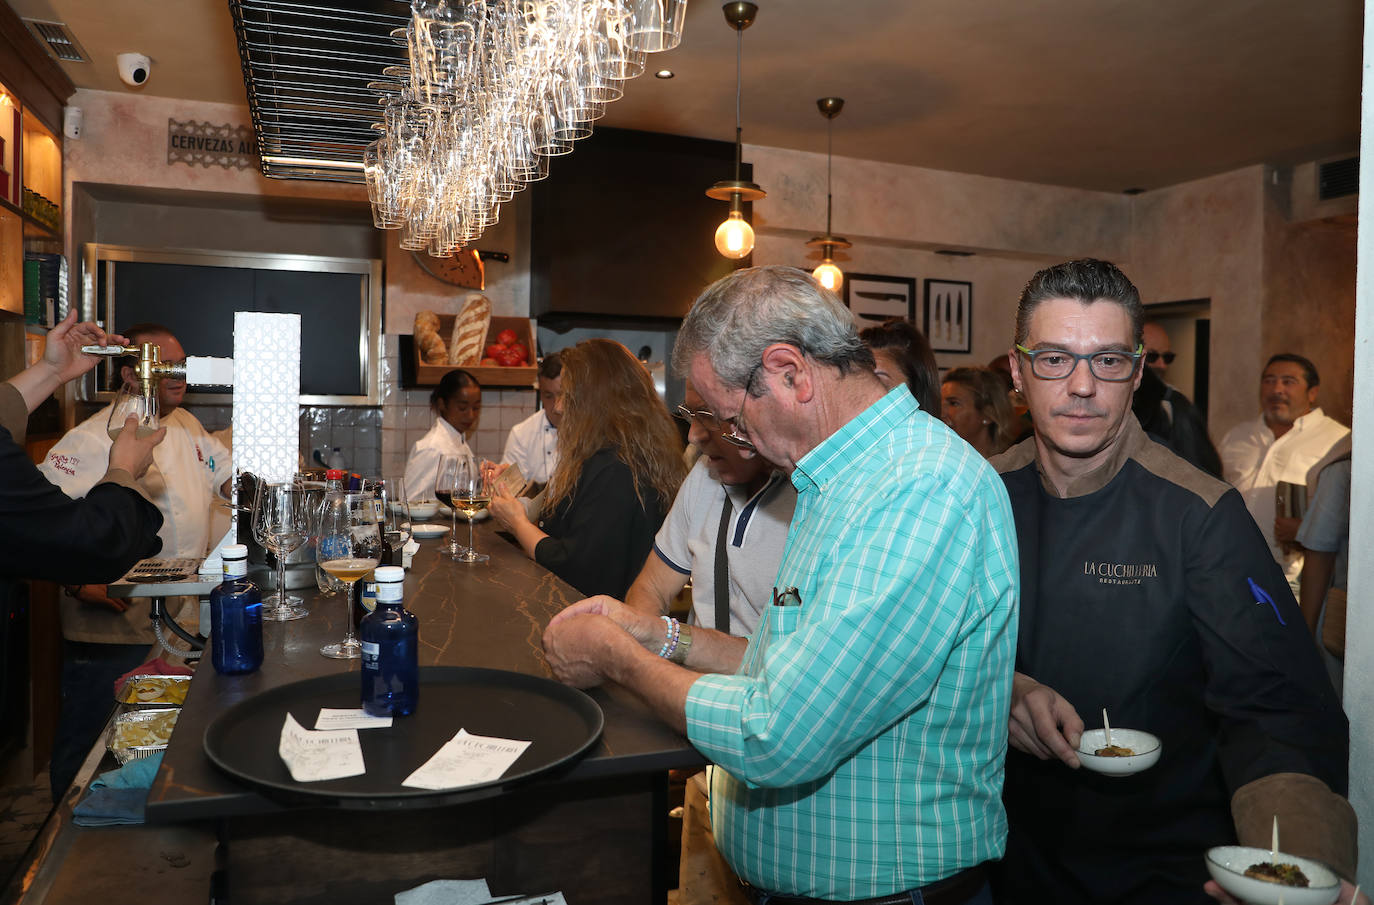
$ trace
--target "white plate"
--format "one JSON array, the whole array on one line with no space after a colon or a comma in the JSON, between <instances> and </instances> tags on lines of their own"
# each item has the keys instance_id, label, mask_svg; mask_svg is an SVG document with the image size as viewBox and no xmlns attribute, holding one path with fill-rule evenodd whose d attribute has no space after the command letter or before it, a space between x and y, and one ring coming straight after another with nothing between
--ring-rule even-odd
<instances>
[{"instance_id":1,"label":"white plate","mask_svg":"<svg viewBox=\"0 0 1374 905\"><path fill-rule=\"evenodd\" d=\"M1271 861L1271 850L1241 846L1219 846L1208 850L1206 854L1206 866L1213 879L1227 892L1243 901L1257 905L1278 905L1281 896L1284 905L1330 905L1336 901L1340 892L1339 879L1326 865L1310 859L1279 852L1277 862L1297 865L1309 879L1309 887L1294 887L1271 883L1245 876L1244 871L1254 864Z\"/></svg>"},{"instance_id":2,"label":"white plate","mask_svg":"<svg viewBox=\"0 0 1374 905\"><path fill-rule=\"evenodd\" d=\"M1083 767L1092 771L1108 775L1122 776L1138 773L1153 766L1159 759L1162 749L1161 741L1152 734L1137 730L1112 728L1112 744L1138 752L1133 756L1120 757L1098 756L1091 752L1106 746L1105 732L1101 729L1088 730L1083 733L1076 753Z\"/></svg>"},{"instance_id":3,"label":"white plate","mask_svg":"<svg viewBox=\"0 0 1374 905\"><path fill-rule=\"evenodd\" d=\"M414 537L418 539L426 539L440 537L447 533L450 529L449 526L440 524L414 524L411 530Z\"/></svg>"}]
</instances>

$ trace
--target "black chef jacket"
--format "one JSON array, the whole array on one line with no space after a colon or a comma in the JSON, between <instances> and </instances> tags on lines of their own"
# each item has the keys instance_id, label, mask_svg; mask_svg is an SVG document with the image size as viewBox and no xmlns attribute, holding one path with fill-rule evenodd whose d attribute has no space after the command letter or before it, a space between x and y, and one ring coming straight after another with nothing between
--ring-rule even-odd
<instances>
[{"instance_id":1,"label":"black chef jacket","mask_svg":"<svg viewBox=\"0 0 1374 905\"><path fill-rule=\"evenodd\" d=\"M25 409L17 391L10 384L0 384L0 579L42 579L72 583L108 583L117 579L141 559L161 551L161 541L157 534L164 521L156 506L131 487L107 479L96 485L81 499L72 499L44 477L20 445L23 435ZM133 482L125 472L114 472L126 481Z\"/></svg>"},{"instance_id":2,"label":"black chef jacket","mask_svg":"<svg viewBox=\"0 0 1374 905\"><path fill-rule=\"evenodd\" d=\"M1347 793L1348 724L1286 581L1237 491L1184 462L1146 436L1132 416L1115 459L1073 485L1069 499L1048 491L1037 469L1033 437L993 461L1007 485L1019 538L1021 589L1017 670L1056 691L1073 706L1088 728L1100 727L1104 706L1113 726L1150 731L1162 740L1162 755L1155 767L1134 776L1110 777L1009 750L1004 794L1009 820L1008 851L998 870L998 901L1010 903L1206 903L1204 853L1211 846L1236 842L1229 801L1235 789L1270 774L1290 772L1316 776L1340 796ZM1258 603L1250 579L1275 601Z\"/></svg>"}]
</instances>

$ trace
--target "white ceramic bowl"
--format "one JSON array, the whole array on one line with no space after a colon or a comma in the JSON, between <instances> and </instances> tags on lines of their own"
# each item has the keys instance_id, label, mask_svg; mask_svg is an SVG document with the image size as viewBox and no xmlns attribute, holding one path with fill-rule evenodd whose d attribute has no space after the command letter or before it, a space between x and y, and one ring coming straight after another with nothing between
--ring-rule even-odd
<instances>
[{"instance_id":1,"label":"white ceramic bowl","mask_svg":"<svg viewBox=\"0 0 1374 905\"><path fill-rule=\"evenodd\" d=\"M1162 751L1161 741L1152 734L1137 730L1113 728L1111 733L1113 745L1129 748L1137 753L1133 756L1115 757L1094 755L1093 751L1106 746L1106 735L1103 729L1088 730L1083 733L1076 753L1083 767L1091 771L1107 775L1122 776L1138 773L1151 767L1158 761Z\"/></svg>"},{"instance_id":2,"label":"white ceramic bowl","mask_svg":"<svg viewBox=\"0 0 1374 905\"><path fill-rule=\"evenodd\" d=\"M439 505L438 501L434 500L421 500L419 501L412 501L409 505L411 517L413 519L423 521L434 517L438 511Z\"/></svg>"},{"instance_id":3,"label":"white ceramic bowl","mask_svg":"<svg viewBox=\"0 0 1374 905\"><path fill-rule=\"evenodd\" d=\"M442 536L451 529L448 525L438 524L413 524L411 530L412 536L418 539L428 539Z\"/></svg>"},{"instance_id":4,"label":"white ceramic bowl","mask_svg":"<svg viewBox=\"0 0 1374 905\"><path fill-rule=\"evenodd\" d=\"M1257 863L1271 861L1271 850L1241 846L1219 846L1208 850L1206 854L1206 866L1213 879L1227 892L1243 901L1257 905L1278 905L1281 895L1284 905L1331 905L1339 896L1339 878L1331 869L1317 861L1279 852L1277 862L1294 864L1302 870L1309 880L1309 887L1286 886L1245 876L1243 871Z\"/></svg>"}]
</instances>

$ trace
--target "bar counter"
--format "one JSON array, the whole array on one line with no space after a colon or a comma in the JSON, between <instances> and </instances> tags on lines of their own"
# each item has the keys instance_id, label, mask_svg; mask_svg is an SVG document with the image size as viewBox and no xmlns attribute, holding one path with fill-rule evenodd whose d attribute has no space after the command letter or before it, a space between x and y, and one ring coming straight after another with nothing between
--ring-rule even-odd
<instances>
[{"instance_id":1,"label":"bar counter","mask_svg":"<svg viewBox=\"0 0 1374 905\"><path fill-rule=\"evenodd\" d=\"M319 655L320 645L343 637L345 610L342 600L301 590L311 614L300 621L264 624L265 666L252 676L218 676L207 662L199 668L148 800L145 828L87 829L66 825L63 805L38 843L39 856L20 880L30 893L9 892L9 901L58 905L93 894L114 905L111 888L73 880L72 874L91 862L81 852L123 851L133 873L185 882L186 870L204 877L203 901L243 903L308 902L390 902L394 894L432 879L486 877L494 895L564 890L570 903L663 902L667 890L666 770L701 765L701 755L624 690L610 686L590 692L606 716L602 739L574 766L481 801L446 807L385 812L285 805L247 788L219 771L202 752L202 736L217 714L237 702L285 683L359 669L359 661L337 661ZM554 614L582 595L527 557L489 522L477 525L477 546L491 561L472 565L452 561L438 550L446 538L423 541L406 578L406 605L420 620L420 665L486 667L551 678L541 647L542 631ZM166 862L167 833L186 843L190 865L169 871L145 850L152 840Z\"/></svg>"}]
</instances>

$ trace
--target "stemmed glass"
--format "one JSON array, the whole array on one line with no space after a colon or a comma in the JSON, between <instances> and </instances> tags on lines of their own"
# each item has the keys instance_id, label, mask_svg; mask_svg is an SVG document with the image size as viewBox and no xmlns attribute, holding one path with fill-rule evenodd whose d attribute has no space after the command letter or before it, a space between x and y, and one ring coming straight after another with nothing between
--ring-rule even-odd
<instances>
[{"instance_id":1,"label":"stemmed glass","mask_svg":"<svg viewBox=\"0 0 1374 905\"><path fill-rule=\"evenodd\" d=\"M321 655L337 659L352 659L361 657L361 646L355 634L353 597L357 592L355 583L375 569L380 562L381 542L374 493L349 493L325 499L319 508L316 519L317 555L320 567L354 592L344 594L346 608L345 621L346 631L344 639L321 647Z\"/></svg>"},{"instance_id":2,"label":"stemmed glass","mask_svg":"<svg viewBox=\"0 0 1374 905\"><path fill-rule=\"evenodd\" d=\"M473 534L473 523L477 515L486 510L489 504L491 494L488 474L474 458L467 457L459 460L455 483L452 495L452 504L455 510L462 512L469 524L469 547L455 558L459 561L470 563L484 562L491 558L486 554L479 554L475 549Z\"/></svg>"},{"instance_id":3,"label":"stemmed glass","mask_svg":"<svg viewBox=\"0 0 1374 905\"><path fill-rule=\"evenodd\" d=\"M404 545L411 539L411 516L403 478L385 478L373 483L375 493L380 504L379 526L396 559L396 565L400 562Z\"/></svg>"},{"instance_id":4,"label":"stemmed glass","mask_svg":"<svg viewBox=\"0 0 1374 905\"><path fill-rule=\"evenodd\" d=\"M290 598L285 587L285 559L305 543L310 533L309 515L304 488L293 482L279 482L257 481L252 520L253 537L277 558L277 592L263 599L262 619L269 621L288 621L301 618L308 614L308 609L300 604L300 598Z\"/></svg>"},{"instance_id":5,"label":"stemmed glass","mask_svg":"<svg viewBox=\"0 0 1374 905\"><path fill-rule=\"evenodd\" d=\"M115 439L125 426L127 419L130 415L137 417L137 435L142 438L156 431L160 426L159 404L156 394L144 395L138 385L125 382L120 387L110 413L107 424L107 432L111 439Z\"/></svg>"},{"instance_id":6,"label":"stemmed glass","mask_svg":"<svg viewBox=\"0 0 1374 905\"><path fill-rule=\"evenodd\" d=\"M460 486L460 478L467 466L468 457L460 456L443 456L436 474L435 496L450 509L452 525L448 542L440 549L444 549L455 559L471 553L470 549L464 547L456 541L456 519L457 513L454 507L454 499Z\"/></svg>"}]
</instances>

